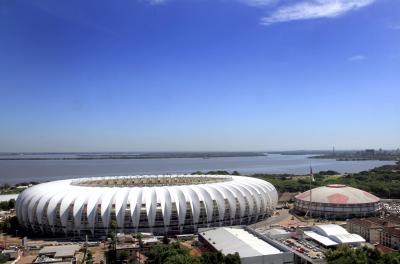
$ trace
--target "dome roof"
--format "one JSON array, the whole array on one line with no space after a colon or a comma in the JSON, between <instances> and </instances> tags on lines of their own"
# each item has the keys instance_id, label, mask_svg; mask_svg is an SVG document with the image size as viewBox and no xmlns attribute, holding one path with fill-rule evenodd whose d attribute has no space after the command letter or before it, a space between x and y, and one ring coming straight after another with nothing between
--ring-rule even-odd
<instances>
[{"instance_id":1,"label":"dome roof","mask_svg":"<svg viewBox=\"0 0 400 264\"><path fill-rule=\"evenodd\" d=\"M357 204L376 203L380 201L380 199L374 195L365 191L355 188L340 184L332 184L325 186L319 187L312 189L311 197L311 201L314 203L344 204ZM295 196L295 198L302 201L309 202L310 200L310 191L306 191Z\"/></svg>"}]
</instances>

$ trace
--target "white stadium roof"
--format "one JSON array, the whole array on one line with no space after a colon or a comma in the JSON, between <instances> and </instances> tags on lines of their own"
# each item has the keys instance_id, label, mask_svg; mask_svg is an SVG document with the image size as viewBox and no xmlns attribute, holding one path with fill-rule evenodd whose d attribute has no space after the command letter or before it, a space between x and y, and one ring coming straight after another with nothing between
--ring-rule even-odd
<instances>
[{"instance_id":1,"label":"white stadium roof","mask_svg":"<svg viewBox=\"0 0 400 264\"><path fill-rule=\"evenodd\" d=\"M277 203L278 197L277 192L273 185L266 181L250 177L217 175L140 175L138 176L120 176L85 178L56 181L40 184L27 189L20 194L17 200L16 209L18 219L24 227L34 229L38 227L44 232L49 229L54 233L62 228L65 233L85 230L90 230L94 234L96 229L109 231L111 219L111 213L115 210L117 228L125 231L125 227L136 230L140 227L146 229L139 231L152 232L156 224L156 214L161 213L164 226L164 232L168 232L173 217L178 217L174 223L182 232L183 226L187 225L186 214L190 210L191 217L191 224L195 229L200 220L207 225L227 223L232 225L233 221L239 219L242 225L268 215L274 208ZM145 211L147 224L141 223L143 210ZM201 210L204 206L206 219L202 219ZM216 216L214 210L214 204L219 212ZM126 224L128 214L130 223ZM68 221L72 217L72 224Z\"/></svg>"}]
</instances>

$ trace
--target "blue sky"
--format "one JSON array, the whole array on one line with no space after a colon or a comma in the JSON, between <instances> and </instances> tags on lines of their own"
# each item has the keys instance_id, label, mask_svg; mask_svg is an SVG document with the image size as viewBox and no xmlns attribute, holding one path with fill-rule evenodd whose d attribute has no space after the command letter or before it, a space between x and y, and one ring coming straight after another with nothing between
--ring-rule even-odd
<instances>
[{"instance_id":1,"label":"blue sky","mask_svg":"<svg viewBox=\"0 0 400 264\"><path fill-rule=\"evenodd\" d=\"M333 145L338 149L375 148L400 148L400 3L395 0L159 0L86 1L70 0L2 0L0 6L0 151L154 151L330 149Z\"/></svg>"}]
</instances>

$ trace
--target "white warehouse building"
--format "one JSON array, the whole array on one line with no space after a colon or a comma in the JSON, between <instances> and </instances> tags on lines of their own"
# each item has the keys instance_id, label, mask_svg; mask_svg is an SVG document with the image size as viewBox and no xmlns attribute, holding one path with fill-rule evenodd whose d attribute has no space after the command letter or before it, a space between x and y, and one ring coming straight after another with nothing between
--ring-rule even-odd
<instances>
[{"instance_id":1,"label":"white warehouse building","mask_svg":"<svg viewBox=\"0 0 400 264\"><path fill-rule=\"evenodd\" d=\"M197 228L232 225L246 225L262 220L271 215L277 203L278 197L277 192L273 185L268 182L250 177L213 175L145 175L141 176L119 176L75 179L56 181L40 184L27 189L19 195L16 205L17 216L21 225L32 232L47 234L85 235L102 236L111 231L126 232L151 232L155 234L179 234L196 232Z\"/></svg>"}]
</instances>

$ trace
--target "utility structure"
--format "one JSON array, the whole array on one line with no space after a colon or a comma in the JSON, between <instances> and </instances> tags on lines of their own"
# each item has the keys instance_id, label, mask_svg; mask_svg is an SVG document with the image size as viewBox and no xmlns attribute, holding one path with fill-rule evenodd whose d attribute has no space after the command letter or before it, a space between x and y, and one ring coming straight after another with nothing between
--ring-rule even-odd
<instances>
[{"instance_id":1,"label":"utility structure","mask_svg":"<svg viewBox=\"0 0 400 264\"><path fill-rule=\"evenodd\" d=\"M310 214L309 217L312 218L312 212L311 208L312 202L312 182L315 182L311 165L310 164L309 181L309 198L310 198L309 202L309 206L307 211L305 215L306 218L308 214Z\"/></svg>"}]
</instances>

